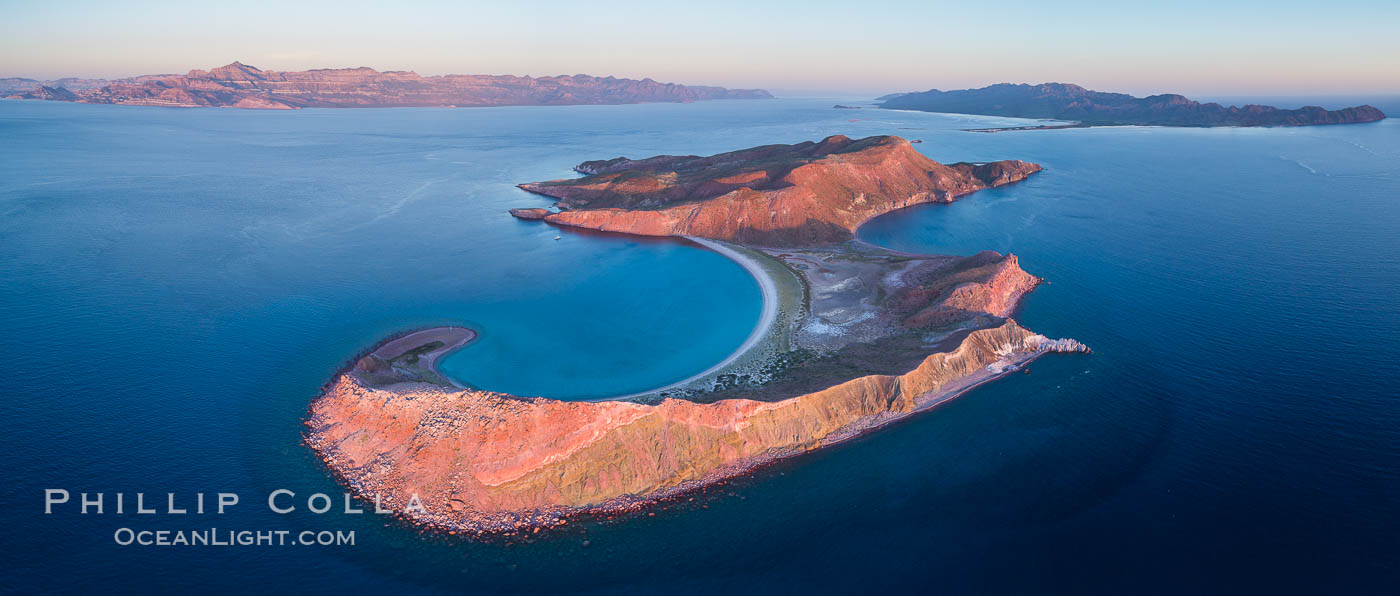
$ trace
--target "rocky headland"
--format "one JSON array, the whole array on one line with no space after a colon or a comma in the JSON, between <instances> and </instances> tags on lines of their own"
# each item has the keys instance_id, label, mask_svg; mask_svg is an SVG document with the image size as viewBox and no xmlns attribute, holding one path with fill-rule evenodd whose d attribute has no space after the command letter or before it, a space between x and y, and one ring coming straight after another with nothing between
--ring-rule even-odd
<instances>
[{"instance_id":1,"label":"rocky headland","mask_svg":"<svg viewBox=\"0 0 1400 596\"><path fill-rule=\"evenodd\" d=\"M519 188L557 199L555 206L561 212L541 216L551 223L605 231L654 236L695 236L763 246L800 246L852 239L855 229L868 219L901 208L928 202L950 202L971 192L1021 181L1042 168L1036 164L1014 160L983 163L942 164L923 155L906 140L896 136L877 136L856 140L838 134L816 142L765 146L704 157L665 155L636 160L624 158L584 162L576 167L582 178L522 184ZM542 213L532 210L529 217L540 217Z\"/></svg>"},{"instance_id":2,"label":"rocky headland","mask_svg":"<svg viewBox=\"0 0 1400 596\"><path fill-rule=\"evenodd\" d=\"M1299 126L1372 122L1385 119L1387 115L1368 104L1331 111L1317 106L1307 106L1296 109L1282 109L1265 105L1226 106L1216 103L1201 103L1176 94L1163 94L1140 98L1125 94L1093 91L1074 84L1048 83L1036 85L1002 83L978 89L942 91L933 90L884 96L881 108L1025 118L1072 121L1082 125L1133 125L1211 127L1219 126L1258 127ZM1061 128L1065 126L1031 126L1026 129Z\"/></svg>"},{"instance_id":3,"label":"rocky headland","mask_svg":"<svg viewBox=\"0 0 1400 596\"><path fill-rule=\"evenodd\" d=\"M678 384L634 396L592 401L566 401L464 388L437 374L434 359L472 341L470 329L434 328L396 338L365 354L330 381L309 408L306 439L331 471L358 495L404 512L412 521L453 533L516 533L561 524L576 515L633 511L772 462L840 442L935 406L1052 352L1088 352L1080 342L1037 335L1009 319L1021 298L1042 280L1022 270L1017 257L989 251L970 256L921 255L892 251L850 239L849 232L866 219L902 205L945 199L1023 178L1040 167L1023 162L942 165L917 154L903 139L880 137L858 141L833 136L820 143L768 146L709 158L664 156L637 161L618 159L580 164L587 177L623 175L621 190L609 192L607 183L550 186L582 189L568 200L609 205L587 211L601 225L608 214L623 222L671 203L703 206L711 197L802 188L802 200L772 196L774 209L810 210L818 231L840 229L844 234L811 233L788 227L741 226L685 227L671 231L736 260L760 281L766 306L761 322L739 351L711 370ZM516 217L558 223L552 210L514 210ZM404 511L415 495L424 509ZM815 163L811 173L791 174Z\"/></svg>"},{"instance_id":4,"label":"rocky headland","mask_svg":"<svg viewBox=\"0 0 1400 596\"><path fill-rule=\"evenodd\" d=\"M105 104L194 107L202 106L260 109L293 109L315 107L456 107L646 103L651 102L690 102L703 100L772 98L763 90L680 85L653 81L581 75L544 77L477 75L449 75L424 77L410 71L378 71L370 68L318 69L303 71L270 71L236 62L210 70L192 70L185 74L152 75L109 81L74 79L44 82L28 79L4 79L0 89L7 97Z\"/></svg>"}]
</instances>

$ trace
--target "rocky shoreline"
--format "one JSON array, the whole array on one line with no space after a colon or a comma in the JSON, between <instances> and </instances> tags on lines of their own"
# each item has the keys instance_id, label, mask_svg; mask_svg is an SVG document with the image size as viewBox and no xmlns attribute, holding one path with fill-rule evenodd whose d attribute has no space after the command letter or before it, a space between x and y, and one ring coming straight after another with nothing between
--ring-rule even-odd
<instances>
[{"instance_id":1,"label":"rocky shoreline","mask_svg":"<svg viewBox=\"0 0 1400 596\"><path fill-rule=\"evenodd\" d=\"M931 354L920 367L896 378L858 378L829 390L776 402L728 400L706 404L673 399L654 405L619 402L569 402L460 389L404 380L381 388L370 387L352 371L341 375L315 403L307 420L306 441L340 481L366 502L377 499L409 521L452 533L479 534L512 533L559 525L578 515L603 515L635 511L788 457L839 443L949 401L984 383L1021 369L1028 362L1050 352L1089 352L1087 347L1072 340L1050 340L1007 321L1003 326L972 332L952 352ZM416 435L438 438L461 433L449 450L458 458L464 446L482 447L491 437L463 427L475 421L486 427L535 422L554 415L581 423L594 442L609 432L648 426L646 422L664 418L681 426L699 419L698 427L736 438L788 435L779 429L815 425L820 431L810 436L763 442L733 458L721 458L699 473L682 474L643 492L621 487L560 498L559 487L536 483L537 478L573 474L567 463L590 460L574 455L589 445L576 445L573 450L552 450L529 465L502 466L516 451L507 450L471 459L483 475L450 488L465 470L432 466L417 452L445 447L436 441L380 442L385 438L366 435L411 423ZM579 426L563 424L547 443L570 439ZM394 459L393 450L420 457L416 471L403 469L414 459ZM426 505L423 512L404 511L415 494ZM597 409L596 415L578 416L580 410ZM833 420L822 417L831 410L838 411ZM470 484L476 485L471 495L461 492ZM695 467L688 462L671 472ZM497 499L496 507L481 507ZM757 427L765 432L744 432Z\"/></svg>"},{"instance_id":2,"label":"rocky shoreline","mask_svg":"<svg viewBox=\"0 0 1400 596\"><path fill-rule=\"evenodd\" d=\"M759 233L755 237L784 240L779 246L733 242L746 232L724 227L690 239L735 260L754 275L764 293L764 311L754 331L737 352L699 376L644 394L588 402L526 397L460 387L435 370L436 358L473 340L475 333L463 328L430 328L384 343L337 376L310 405L305 440L338 479L359 496L404 512L404 519L450 533L503 534L538 531L581 515L609 515L638 510L777 461L838 443L934 407L1051 352L1089 352L1080 342L1037 335L1009 319L1022 297L1042 280L1022 270L1016 257L988 251L966 257L902 253L855 241L801 241L811 234ZM856 191L872 177L901 176L905 183L876 184L888 192L929 192L939 184L949 195L1016 181L1040 167L1022 162L959 165L953 170L919 156L902 139L880 138L858 142L832 137L819 144L759 148L802 163L778 170L797 173L810 158L821 162L815 184L805 171L795 179L808 181L801 204L858 210L864 218L908 201ZM644 181L652 171L635 174L629 159L582 163L579 169ZM628 202L637 199L609 195L608 184L589 191L591 199ZM729 179L752 163L710 169L706 175ZM532 209L514 216L556 223L547 210ZM625 218L648 208L632 205L601 210ZM768 178L742 177L751 185L737 191L761 192ZM403 511L414 497L425 506L422 511ZM708 190L703 176L689 181Z\"/></svg>"},{"instance_id":3,"label":"rocky shoreline","mask_svg":"<svg viewBox=\"0 0 1400 596\"><path fill-rule=\"evenodd\" d=\"M883 277L908 287L926 268L939 275L977 275L946 293L945 302L965 294L949 312L965 312L967 296L987 296L982 316L996 326L951 331L940 351L924 355L917 365L897 375L870 375L847 379L816 391L775 398L771 392L800 392L783 376L686 400L566 402L461 388L444 380L434 384L436 357L468 344L476 334L462 328L426 329L384 342L331 382L312 405L307 420L306 441L333 474L357 496L402 511L412 495L419 495L427 511L402 514L404 520L453 534L512 534L559 525L577 516L605 516L634 512L785 458L844 441L948 401L1048 353L1089 351L1079 342L1043 338L1002 317L1038 279L1020 272L1012 256L940 257L892 252L865 245L801 251L775 251L774 258L814 264L800 276L806 286L802 317L782 330L791 342L808 348L819 346L837 363L846 349L862 349L872 336L905 337L879 321L864 319L829 337L798 339L803 324L817 321L866 295L833 293L838 286L823 279L834 264L857 262L868 278ZM667 453L670 440L705 446L686 454ZM764 419L769 431L752 437L743 432ZM633 470L595 464L632 459ZM860 269L839 271L847 280L860 278ZM576 491L566 497L560 474ZM810 370L798 368L789 376L810 377ZM421 357L412 364L404 359L415 352ZM386 378L384 362L398 375ZM660 465L667 472L647 476ZM728 397L753 393L755 399ZM460 341L442 342L444 334ZM1018 281L1000 281L1009 274Z\"/></svg>"},{"instance_id":4,"label":"rocky shoreline","mask_svg":"<svg viewBox=\"0 0 1400 596\"><path fill-rule=\"evenodd\" d=\"M951 201L974 192L1020 182L1042 170L1041 165L1017 160L942 164L923 155L908 140L895 136L875 136L859 139L834 134L821 140L785 145L769 145L703 157L664 155L635 160L622 157L584 162L574 168L585 177L520 184L523 190L555 199L556 212L538 208L510 210L515 217L595 230L652 236L693 236L763 247L813 246L851 240L857 227L877 215L919 204Z\"/></svg>"}]
</instances>

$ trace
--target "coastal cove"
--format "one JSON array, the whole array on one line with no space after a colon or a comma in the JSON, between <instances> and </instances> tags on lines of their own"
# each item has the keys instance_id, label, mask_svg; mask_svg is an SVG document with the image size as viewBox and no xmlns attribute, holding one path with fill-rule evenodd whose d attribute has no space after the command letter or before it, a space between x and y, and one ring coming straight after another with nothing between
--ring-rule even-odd
<instances>
[{"instance_id":1,"label":"coastal cove","mask_svg":"<svg viewBox=\"0 0 1400 596\"><path fill-rule=\"evenodd\" d=\"M1394 121L1309 129L1080 128L984 135L961 130L1027 125L1018 119L830 108L862 97L529 108L251 111L0 101L0 128L12 142L1 148L0 332L20 345L2 414L29 422L6 433L8 525L32 541L14 555L17 568L57 578L60 561L81 561L95 577L160 563L186 570L167 585L188 590L235 564L248 590L600 591L873 590L1156 592L1247 590L1374 593L1373 578L1394 578L1399 415L1387 381L1400 373L1395 296L1400 295L1399 129ZM1048 281L1026 297L1014 319L1040 334L1081 339L1096 355L1047 359L875 432L714 485L639 514L584 520L538 535L482 540L423 534L399 522L240 510L220 527L357 530L357 547L144 551L110 544L118 518L30 515L43 487L136 492L342 493L301 437L308 403L350 358L405 330L460 325L480 335L436 363L449 378L490 391L583 400L645 392L694 377L731 357L766 319L762 288L741 265L684 241L577 232L509 217L508 208L549 204L514 187L521 182L574 177L573 165L600 157L719 153L771 142L793 143L831 136L903 135L939 162L1025 159L1046 169L1019 184L882 215L857 230L857 242L918 254L1016 253L1024 270ZM164 517L141 522L149 529L189 529L192 522ZM50 364L56 352L69 356L61 375Z\"/></svg>"},{"instance_id":2,"label":"coastal cove","mask_svg":"<svg viewBox=\"0 0 1400 596\"><path fill-rule=\"evenodd\" d=\"M975 191L1019 183L1043 168L1025 161L941 164L917 152L909 141L895 136L849 137L834 134L819 141L763 146L709 156L666 156L586 162L574 167L584 178L519 185L524 190L557 198L558 214L512 208L512 217L587 229L685 238L742 264L763 289L763 313L753 332L735 353L707 371L650 395L583 403L462 388L444 379L434 364L439 355L469 342L476 333L456 327L430 328L388 341L338 375L311 404L305 440L335 475L365 501L401 506L410 520L452 534L534 534L579 516L640 511L787 458L828 447L920 412L1052 352L1091 352L1083 343L1031 333L1008 318L1022 297L1042 281L1020 269L1016 256L987 251L966 257L898 253L846 239L868 219L914 204L952 201ZM801 287L778 305L777 278L796 278ZM744 359L754 369L727 368ZM766 354L750 354L763 342Z\"/></svg>"}]
</instances>

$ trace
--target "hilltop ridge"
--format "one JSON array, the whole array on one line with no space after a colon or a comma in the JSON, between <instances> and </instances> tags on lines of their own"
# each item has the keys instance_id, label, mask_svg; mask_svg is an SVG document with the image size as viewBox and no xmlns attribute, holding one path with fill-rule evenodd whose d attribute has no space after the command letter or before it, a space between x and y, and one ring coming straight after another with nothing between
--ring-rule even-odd
<instances>
[{"instance_id":1,"label":"hilltop ridge","mask_svg":"<svg viewBox=\"0 0 1400 596\"><path fill-rule=\"evenodd\" d=\"M556 198L557 214L538 209L514 210L516 216L595 230L657 236L694 236L766 246L794 246L836 242L850 239L859 225L880 214L922 203L952 201L971 192L1017 182L1042 169L1039 165L1017 160L977 163L942 164L923 155L902 137L876 136L859 139L834 134L818 142L768 145L703 157L663 155L636 160L623 158L582 162L574 169L587 175L581 178L520 184L523 190Z\"/></svg>"},{"instance_id":2,"label":"hilltop ridge","mask_svg":"<svg viewBox=\"0 0 1400 596\"><path fill-rule=\"evenodd\" d=\"M1385 114L1373 106L1364 105L1335 110L1312 106L1290 109L1251 104L1240 107L1198 102L1178 94L1162 94L1139 98L1127 94L1095 91L1074 84L1046 83L1036 85L1000 83L982 88L946 91L932 90L882 96L882 108L1026 118L1066 120L1088 125L1141 125L1201 127L1224 126L1260 127L1321 125L1372 122L1386 118Z\"/></svg>"},{"instance_id":3,"label":"hilltop ridge","mask_svg":"<svg viewBox=\"0 0 1400 596\"><path fill-rule=\"evenodd\" d=\"M211 70L191 70L183 75L151 75L111 81L73 80L74 88L64 88L62 81L43 82L26 79L6 79L0 91L13 98L55 100L85 103L182 107L227 107L269 109L293 109L313 107L450 107L538 105L618 104L653 102L687 102L717 99L751 99L772 98L768 91L660 83L649 78L640 80L583 75L540 77L501 75L449 75L424 77L412 71L380 71L367 67L289 71L264 70L237 61Z\"/></svg>"}]
</instances>

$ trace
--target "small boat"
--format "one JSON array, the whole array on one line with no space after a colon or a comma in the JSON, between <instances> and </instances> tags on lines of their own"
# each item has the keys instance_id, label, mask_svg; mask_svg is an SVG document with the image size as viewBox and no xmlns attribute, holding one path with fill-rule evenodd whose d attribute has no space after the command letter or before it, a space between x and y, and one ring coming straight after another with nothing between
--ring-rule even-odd
<instances>
[{"instance_id":1,"label":"small boat","mask_svg":"<svg viewBox=\"0 0 1400 596\"><path fill-rule=\"evenodd\" d=\"M556 240L556 241L561 239L561 236L556 236L555 235L554 240Z\"/></svg>"}]
</instances>

